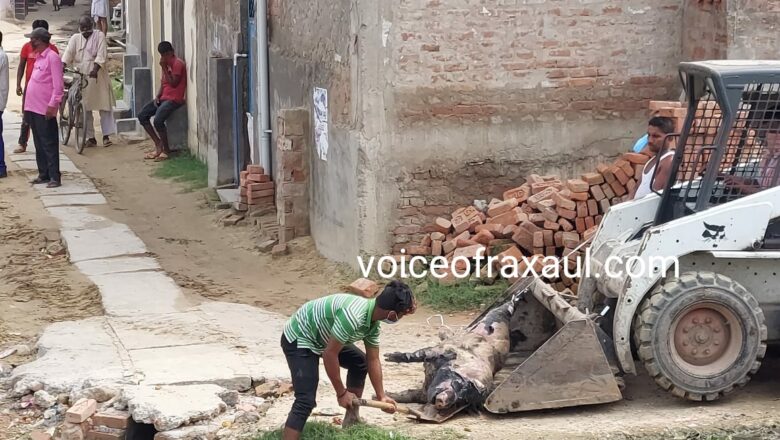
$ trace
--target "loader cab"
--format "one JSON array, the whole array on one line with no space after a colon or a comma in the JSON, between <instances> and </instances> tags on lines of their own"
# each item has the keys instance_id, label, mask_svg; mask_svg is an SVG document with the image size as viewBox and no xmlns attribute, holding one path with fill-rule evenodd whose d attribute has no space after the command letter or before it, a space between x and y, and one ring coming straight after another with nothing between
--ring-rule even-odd
<instances>
[{"instance_id":1,"label":"loader cab","mask_svg":"<svg viewBox=\"0 0 780 440\"><path fill-rule=\"evenodd\" d=\"M766 136L777 131L780 117L780 61L753 61L723 60L715 61L680 63L679 73L687 96L687 115L678 139L674 142L666 142L660 155L676 144L672 173L664 188L654 224L658 225L723 204L755 192L776 186L780 181L780 163L776 160L769 160L772 156Z\"/></svg>"}]
</instances>

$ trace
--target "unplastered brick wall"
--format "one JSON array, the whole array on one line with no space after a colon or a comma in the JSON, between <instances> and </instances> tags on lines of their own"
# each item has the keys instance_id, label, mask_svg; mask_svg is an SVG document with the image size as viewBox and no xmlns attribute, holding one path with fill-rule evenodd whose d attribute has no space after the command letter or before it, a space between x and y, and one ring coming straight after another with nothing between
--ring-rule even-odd
<instances>
[{"instance_id":1,"label":"unplastered brick wall","mask_svg":"<svg viewBox=\"0 0 780 440\"><path fill-rule=\"evenodd\" d=\"M388 48L392 62L391 76L393 105L388 107L390 122L396 126L395 148L405 153L396 155L398 166L396 215L391 225L391 245L397 250L405 243L417 243L433 218L485 197L499 197L507 189L519 186L529 173L575 176L625 151L646 127L649 100L677 99L681 91L676 67L681 58L682 0L637 1L483 0L400 0L394 5Z\"/></svg>"},{"instance_id":2,"label":"unplastered brick wall","mask_svg":"<svg viewBox=\"0 0 780 440\"><path fill-rule=\"evenodd\" d=\"M401 121L412 123L440 119L506 123L531 118L544 121L559 118L632 118L631 110L646 108L648 99L664 99L676 85L675 67L679 60L682 4L679 0L637 1L608 1L516 0L501 1L465 0L450 2L442 0L400 0L395 9L393 51L397 109L397 116Z\"/></svg>"},{"instance_id":3,"label":"unplastered brick wall","mask_svg":"<svg viewBox=\"0 0 780 440\"><path fill-rule=\"evenodd\" d=\"M275 160L275 179L277 183L277 213L280 224L284 226L287 231L292 230L295 237L309 235L310 231L309 214L309 194L308 187L309 165L308 156L309 122L310 114L305 108L280 110L277 120L277 136Z\"/></svg>"},{"instance_id":4,"label":"unplastered brick wall","mask_svg":"<svg viewBox=\"0 0 780 440\"><path fill-rule=\"evenodd\" d=\"M727 18L725 1L719 0L685 0L684 5L683 36L682 44L683 52L683 59L692 61L716 59L722 59L726 57L728 44L728 34L726 26Z\"/></svg>"},{"instance_id":5,"label":"unplastered brick wall","mask_svg":"<svg viewBox=\"0 0 780 440\"><path fill-rule=\"evenodd\" d=\"M780 45L778 45L778 35L780 35L780 0L722 0L726 5L728 16L729 42L728 55L729 59L780 59Z\"/></svg>"}]
</instances>

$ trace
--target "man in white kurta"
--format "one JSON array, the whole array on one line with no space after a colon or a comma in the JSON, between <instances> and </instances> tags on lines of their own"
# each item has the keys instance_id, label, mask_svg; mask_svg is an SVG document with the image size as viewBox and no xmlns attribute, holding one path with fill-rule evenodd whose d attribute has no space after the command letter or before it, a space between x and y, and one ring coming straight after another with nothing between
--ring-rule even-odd
<instances>
[{"instance_id":1,"label":"man in white kurta","mask_svg":"<svg viewBox=\"0 0 780 440\"><path fill-rule=\"evenodd\" d=\"M108 30L108 18L110 14L109 1L107 0L92 0L91 11L91 15L97 24L99 30L106 34L107 34Z\"/></svg>"},{"instance_id":2,"label":"man in white kurta","mask_svg":"<svg viewBox=\"0 0 780 440\"><path fill-rule=\"evenodd\" d=\"M106 147L111 145L110 135L116 134L116 125L113 114L113 109L115 102L108 72L106 68L107 56L107 43L105 34L94 29L94 22L92 18L85 16L79 20L80 33L76 34L71 38L63 55L64 64L74 67L80 74L87 75L88 85L82 93L82 99L86 112L87 146L97 146L92 112L99 111L103 138L103 145Z\"/></svg>"}]
</instances>

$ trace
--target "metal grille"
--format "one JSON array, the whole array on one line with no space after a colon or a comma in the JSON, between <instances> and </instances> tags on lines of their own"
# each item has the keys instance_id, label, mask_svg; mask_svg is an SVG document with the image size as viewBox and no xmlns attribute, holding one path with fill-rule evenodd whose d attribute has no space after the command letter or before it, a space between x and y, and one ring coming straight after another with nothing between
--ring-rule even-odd
<instances>
[{"instance_id":1,"label":"metal grille","mask_svg":"<svg viewBox=\"0 0 780 440\"><path fill-rule=\"evenodd\" d=\"M695 209L696 201L700 199L700 191L706 191L705 180L715 180L709 195L699 206L704 208L724 203L777 185L780 179L780 140L777 134L780 129L780 83L746 85L732 121L725 121L713 90L708 90L697 104L690 131L686 139L681 161L677 173L677 186L680 190L679 195L690 209ZM718 142L722 136L724 141Z\"/></svg>"}]
</instances>

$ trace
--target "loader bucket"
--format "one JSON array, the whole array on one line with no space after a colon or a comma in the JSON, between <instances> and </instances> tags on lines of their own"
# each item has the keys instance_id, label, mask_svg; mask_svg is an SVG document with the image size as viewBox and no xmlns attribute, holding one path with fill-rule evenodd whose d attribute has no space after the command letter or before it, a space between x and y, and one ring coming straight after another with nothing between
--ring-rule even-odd
<instances>
[{"instance_id":1,"label":"loader bucket","mask_svg":"<svg viewBox=\"0 0 780 440\"><path fill-rule=\"evenodd\" d=\"M572 306L548 285L540 281L524 279L517 282L507 292L515 295L520 290L527 296L533 296L564 325L509 374L492 392L485 401L484 408L493 413L505 413L613 402L623 399L614 373L619 372L611 338L590 318Z\"/></svg>"},{"instance_id":2,"label":"loader bucket","mask_svg":"<svg viewBox=\"0 0 780 440\"><path fill-rule=\"evenodd\" d=\"M493 413L505 413L613 402L623 399L614 374L600 343L596 324L588 318L569 322L511 373L489 396L484 405L487 410Z\"/></svg>"}]
</instances>

